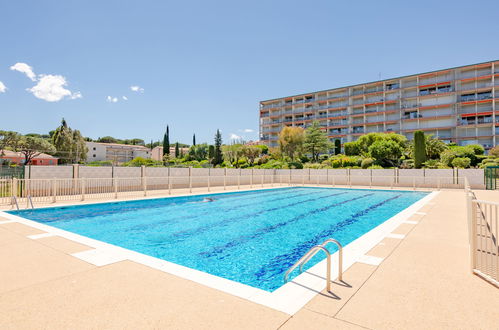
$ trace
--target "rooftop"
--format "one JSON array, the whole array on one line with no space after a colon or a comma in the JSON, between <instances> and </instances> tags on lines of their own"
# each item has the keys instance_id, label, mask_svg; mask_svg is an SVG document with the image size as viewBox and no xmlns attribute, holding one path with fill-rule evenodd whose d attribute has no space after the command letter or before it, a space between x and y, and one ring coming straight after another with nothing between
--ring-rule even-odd
<instances>
[{"instance_id":1,"label":"rooftop","mask_svg":"<svg viewBox=\"0 0 499 330\"><path fill-rule=\"evenodd\" d=\"M2 150L4 151L0 151L0 158L5 157L12 157L19 158L17 157L24 158L24 154L23 154L20 152L16 152L9 150ZM57 159L59 158L43 153L41 153L34 157L36 159L41 159L39 158L46 159Z\"/></svg>"}]
</instances>

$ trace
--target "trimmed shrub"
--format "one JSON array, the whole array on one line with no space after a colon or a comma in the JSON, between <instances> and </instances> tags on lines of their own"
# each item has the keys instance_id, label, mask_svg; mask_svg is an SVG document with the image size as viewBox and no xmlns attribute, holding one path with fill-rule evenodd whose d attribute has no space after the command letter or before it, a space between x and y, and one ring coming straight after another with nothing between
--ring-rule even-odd
<instances>
[{"instance_id":1,"label":"trimmed shrub","mask_svg":"<svg viewBox=\"0 0 499 330\"><path fill-rule=\"evenodd\" d=\"M465 157L457 157L452 160L452 166L459 168L468 168L470 165L471 161L469 158Z\"/></svg>"},{"instance_id":2,"label":"trimmed shrub","mask_svg":"<svg viewBox=\"0 0 499 330\"><path fill-rule=\"evenodd\" d=\"M373 164L374 163L374 159L370 158L366 158L361 161L361 167L364 169L370 168Z\"/></svg>"},{"instance_id":3,"label":"trimmed shrub","mask_svg":"<svg viewBox=\"0 0 499 330\"><path fill-rule=\"evenodd\" d=\"M291 169L303 169L303 164L301 162L297 161L290 161L292 162L288 162L288 167Z\"/></svg>"}]
</instances>

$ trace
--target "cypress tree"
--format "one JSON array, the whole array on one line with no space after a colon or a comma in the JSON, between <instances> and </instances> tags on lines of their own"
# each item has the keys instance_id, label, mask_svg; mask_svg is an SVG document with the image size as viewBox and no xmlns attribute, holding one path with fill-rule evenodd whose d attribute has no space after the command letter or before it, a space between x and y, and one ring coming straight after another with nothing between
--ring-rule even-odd
<instances>
[{"instance_id":1,"label":"cypress tree","mask_svg":"<svg viewBox=\"0 0 499 330\"><path fill-rule=\"evenodd\" d=\"M341 141L338 139L336 139L334 143L335 144L335 148L334 151L335 155L341 154Z\"/></svg>"},{"instance_id":2,"label":"cypress tree","mask_svg":"<svg viewBox=\"0 0 499 330\"><path fill-rule=\"evenodd\" d=\"M164 134L163 145L163 156L167 154L168 155L170 155L170 150L169 133L169 127L167 124L166 133Z\"/></svg>"},{"instance_id":3,"label":"cypress tree","mask_svg":"<svg viewBox=\"0 0 499 330\"><path fill-rule=\"evenodd\" d=\"M215 151L215 147L213 145L209 145L208 150L208 158L211 163L213 163L214 159Z\"/></svg>"},{"instance_id":4,"label":"cypress tree","mask_svg":"<svg viewBox=\"0 0 499 330\"><path fill-rule=\"evenodd\" d=\"M421 168L423 164L426 160L426 149L425 136L423 131L418 131L414 132L414 164L415 168Z\"/></svg>"},{"instance_id":5,"label":"cypress tree","mask_svg":"<svg viewBox=\"0 0 499 330\"><path fill-rule=\"evenodd\" d=\"M221 148L222 142L222 137L220 132L218 128L215 137L215 152L213 164L216 165L221 164L222 162L222 152Z\"/></svg>"},{"instance_id":6,"label":"cypress tree","mask_svg":"<svg viewBox=\"0 0 499 330\"><path fill-rule=\"evenodd\" d=\"M176 142L175 147L175 157L178 158L179 158L180 154L180 152L178 142Z\"/></svg>"},{"instance_id":7,"label":"cypress tree","mask_svg":"<svg viewBox=\"0 0 499 330\"><path fill-rule=\"evenodd\" d=\"M195 146L196 144L196 138L194 133L193 136L193 141L192 145Z\"/></svg>"}]
</instances>

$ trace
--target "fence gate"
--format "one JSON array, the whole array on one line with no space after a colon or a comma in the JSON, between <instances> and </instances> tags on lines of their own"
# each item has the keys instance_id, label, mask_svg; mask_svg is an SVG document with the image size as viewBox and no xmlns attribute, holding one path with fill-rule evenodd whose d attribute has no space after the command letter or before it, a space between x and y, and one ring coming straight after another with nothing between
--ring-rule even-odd
<instances>
[{"instance_id":1,"label":"fence gate","mask_svg":"<svg viewBox=\"0 0 499 330\"><path fill-rule=\"evenodd\" d=\"M495 166L493 167L489 167L485 168L485 173L484 171L485 177L486 189L489 190L493 190L497 189L497 180L499 177L499 166Z\"/></svg>"}]
</instances>

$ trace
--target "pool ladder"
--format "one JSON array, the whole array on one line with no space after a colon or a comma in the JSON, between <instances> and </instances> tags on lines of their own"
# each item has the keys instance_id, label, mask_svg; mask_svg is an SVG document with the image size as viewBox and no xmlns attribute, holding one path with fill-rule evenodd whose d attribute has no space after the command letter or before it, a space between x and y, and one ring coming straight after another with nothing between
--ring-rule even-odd
<instances>
[{"instance_id":1,"label":"pool ladder","mask_svg":"<svg viewBox=\"0 0 499 330\"><path fill-rule=\"evenodd\" d=\"M310 250L306 253L294 264L287 270L284 276L284 283L288 282L290 273L294 270L299 266L300 270L302 274L304 265L316 254L320 251L324 251L327 257L327 270L326 275L327 279L327 291L331 291L331 254L325 246L330 243L335 243L338 247L339 256L338 265L338 280L342 282L343 264L343 252L341 243L334 239L330 238L326 240L321 244L313 246Z\"/></svg>"},{"instance_id":2,"label":"pool ladder","mask_svg":"<svg viewBox=\"0 0 499 330\"><path fill-rule=\"evenodd\" d=\"M17 209L17 210L21 209L19 207L18 201L16 196L12 196L12 203ZM32 209L34 209L34 205L32 199L30 195L28 195L27 198L27 200Z\"/></svg>"}]
</instances>

